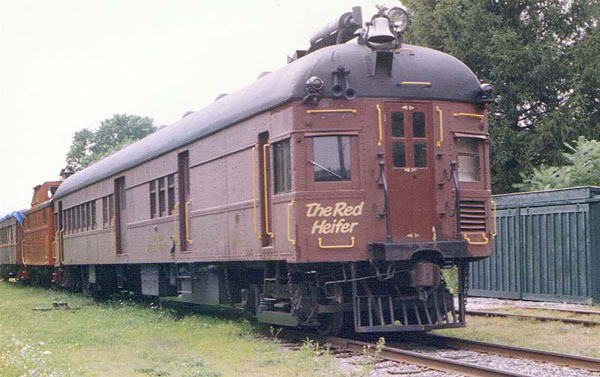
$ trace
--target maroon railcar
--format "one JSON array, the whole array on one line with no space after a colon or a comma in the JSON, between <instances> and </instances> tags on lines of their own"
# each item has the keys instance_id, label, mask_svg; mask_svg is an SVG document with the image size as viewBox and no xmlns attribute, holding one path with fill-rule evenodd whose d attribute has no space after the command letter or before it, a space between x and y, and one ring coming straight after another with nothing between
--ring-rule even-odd
<instances>
[{"instance_id":1,"label":"maroon railcar","mask_svg":"<svg viewBox=\"0 0 600 377\"><path fill-rule=\"evenodd\" d=\"M59 235L57 245L65 273L61 275L65 285L100 292L128 289L155 296L180 295L185 302L242 305L266 323L316 328L325 333L337 333L346 323L359 332L400 332L464 326L465 281L469 262L491 255L495 228L490 213L489 137L485 113L492 94L463 63L444 53L402 43L403 13L395 8L391 14L377 13L363 29L359 9L353 9L313 39L310 50L297 52L286 67L262 76L242 90L218 98L213 104L192 114L68 178L53 197ZM458 308L440 270L457 266L459 274Z\"/></svg>"}]
</instances>

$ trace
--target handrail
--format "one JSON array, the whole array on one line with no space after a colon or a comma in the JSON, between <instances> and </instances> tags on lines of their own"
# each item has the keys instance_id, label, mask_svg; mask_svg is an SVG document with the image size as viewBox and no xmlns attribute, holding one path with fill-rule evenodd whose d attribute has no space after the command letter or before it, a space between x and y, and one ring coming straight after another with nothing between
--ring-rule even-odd
<instances>
[{"instance_id":1,"label":"handrail","mask_svg":"<svg viewBox=\"0 0 600 377\"><path fill-rule=\"evenodd\" d=\"M262 235L258 232L258 223L257 202L258 200L257 195L256 180L257 182L256 175L256 152L258 149L258 144L255 144L252 150L252 178L253 200L253 213L254 231L255 235L259 240L262 239Z\"/></svg>"},{"instance_id":2,"label":"handrail","mask_svg":"<svg viewBox=\"0 0 600 377\"><path fill-rule=\"evenodd\" d=\"M193 244L193 240L190 239L190 212L189 208L192 201L192 199L190 199L185 203L186 217L185 221L186 231L186 239L189 244Z\"/></svg>"},{"instance_id":3,"label":"handrail","mask_svg":"<svg viewBox=\"0 0 600 377\"><path fill-rule=\"evenodd\" d=\"M287 228L288 236L287 234L288 240L292 245L296 245L296 240L291 238L291 222L290 209L294 206L295 202L295 200L292 200L287 206Z\"/></svg>"},{"instance_id":4,"label":"handrail","mask_svg":"<svg viewBox=\"0 0 600 377\"><path fill-rule=\"evenodd\" d=\"M444 139L443 128L443 114L442 109L438 106L436 106L436 110L438 114L439 118L440 138L437 142L437 146L440 147Z\"/></svg>"},{"instance_id":5,"label":"handrail","mask_svg":"<svg viewBox=\"0 0 600 377\"><path fill-rule=\"evenodd\" d=\"M58 246L59 254L58 252L59 258L59 263L60 265L64 265L64 229L63 227L60 231L59 236L59 242Z\"/></svg>"},{"instance_id":6,"label":"handrail","mask_svg":"<svg viewBox=\"0 0 600 377\"><path fill-rule=\"evenodd\" d=\"M47 250L50 248L50 235L49 237L47 233L46 236L46 238L44 244L44 250L46 253L46 262L50 263L50 256L49 251L51 250Z\"/></svg>"},{"instance_id":7,"label":"handrail","mask_svg":"<svg viewBox=\"0 0 600 377\"><path fill-rule=\"evenodd\" d=\"M176 203L173 210L174 214L174 229L173 227L174 233L174 238L173 238L176 245L178 246L180 245L179 232L179 207L179 203Z\"/></svg>"},{"instance_id":8,"label":"handrail","mask_svg":"<svg viewBox=\"0 0 600 377\"><path fill-rule=\"evenodd\" d=\"M353 248L355 244L355 238L356 237L352 236L350 245L323 245L322 242L322 238L320 237L318 237L318 244L320 248L325 249L338 249Z\"/></svg>"},{"instance_id":9,"label":"handrail","mask_svg":"<svg viewBox=\"0 0 600 377\"><path fill-rule=\"evenodd\" d=\"M307 114L318 113L335 113L346 112L355 113L358 111L355 109L317 109L313 110L307 110L306 112Z\"/></svg>"},{"instance_id":10,"label":"handrail","mask_svg":"<svg viewBox=\"0 0 600 377\"><path fill-rule=\"evenodd\" d=\"M51 243L52 247L51 245L52 252L53 254L57 254L56 251L57 242L56 239Z\"/></svg>"},{"instance_id":11,"label":"handrail","mask_svg":"<svg viewBox=\"0 0 600 377\"><path fill-rule=\"evenodd\" d=\"M494 231L492 234L492 239L495 239L497 235L497 203L493 200L491 200L491 202L493 206L493 219Z\"/></svg>"},{"instance_id":12,"label":"handrail","mask_svg":"<svg viewBox=\"0 0 600 377\"><path fill-rule=\"evenodd\" d=\"M487 245L489 242L489 240L485 232L482 232L478 233L470 233L470 234L474 235L479 233L484 241L471 241L471 239L469 237L469 233L464 233L463 236L464 239L471 245Z\"/></svg>"},{"instance_id":13,"label":"handrail","mask_svg":"<svg viewBox=\"0 0 600 377\"><path fill-rule=\"evenodd\" d=\"M485 116L486 115L473 113L458 112L453 114L454 117L462 116L469 117L477 118L481 120L483 120Z\"/></svg>"},{"instance_id":14,"label":"handrail","mask_svg":"<svg viewBox=\"0 0 600 377\"><path fill-rule=\"evenodd\" d=\"M59 265L60 263L60 256L58 250L58 244L59 230L55 230L57 231L54 234L54 239L52 243L51 242L52 248L51 246L53 255L59 256L57 257Z\"/></svg>"},{"instance_id":15,"label":"handrail","mask_svg":"<svg viewBox=\"0 0 600 377\"><path fill-rule=\"evenodd\" d=\"M377 146L381 146L382 144L383 137L382 124L382 112L380 104L376 104L376 108L378 113L378 126L379 136L377 144Z\"/></svg>"},{"instance_id":16,"label":"handrail","mask_svg":"<svg viewBox=\"0 0 600 377\"><path fill-rule=\"evenodd\" d=\"M422 85L427 87L431 87L433 83L429 82L413 81L403 81L397 84L398 86L405 85Z\"/></svg>"},{"instance_id":17,"label":"handrail","mask_svg":"<svg viewBox=\"0 0 600 377\"><path fill-rule=\"evenodd\" d=\"M457 235L457 239L460 240L461 238L461 230L460 207L460 186L459 181L457 175L457 163L454 159L451 162L451 171L453 183L455 187L456 196L455 201L455 213L456 219Z\"/></svg>"},{"instance_id":18,"label":"handrail","mask_svg":"<svg viewBox=\"0 0 600 377\"><path fill-rule=\"evenodd\" d=\"M267 166L268 168L267 159L267 149L271 144L266 142L263 146L263 166L264 190L265 212L265 233L274 239L274 234L269 228L269 209L268 200L269 202L268 193L268 173Z\"/></svg>"},{"instance_id":19,"label":"handrail","mask_svg":"<svg viewBox=\"0 0 600 377\"><path fill-rule=\"evenodd\" d=\"M393 240L391 232L390 206L389 198L389 194L387 180L385 174L385 164L384 160L379 162L380 168L380 180L382 181L384 190L384 204L385 208L386 230L386 242L392 242Z\"/></svg>"},{"instance_id":20,"label":"handrail","mask_svg":"<svg viewBox=\"0 0 600 377\"><path fill-rule=\"evenodd\" d=\"M27 264L25 260L25 251L24 253L25 247L25 241L22 241L21 248L22 248L22 252L21 257L23 266L27 267Z\"/></svg>"}]
</instances>

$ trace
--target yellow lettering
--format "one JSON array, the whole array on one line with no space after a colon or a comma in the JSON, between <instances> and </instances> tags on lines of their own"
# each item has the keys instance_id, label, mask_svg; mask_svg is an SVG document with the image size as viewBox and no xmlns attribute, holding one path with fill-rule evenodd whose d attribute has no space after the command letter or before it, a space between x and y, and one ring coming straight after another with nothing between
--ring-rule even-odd
<instances>
[{"instance_id":1,"label":"yellow lettering","mask_svg":"<svg viewBox=\"0 0 600 377\"><path fill-rule=\"evenodd\" d=\"M349 232L351 227L351 224L349 223L344 223L341 228L340 231L340 232L345 234Z\"/></svg>"},{"instance_id":2,"label":"yellow lettering","mask_svg":"<svg viewBox=\"0 0 600 377\"><path fill-rule=\"evenodd\" d=\"M363 212L364 202L363 200L360 204L355 207L354 208L352 214L354 216L358 216L362 215Z\"/></svg>"},{"instance_id":3,"label":"yellow lettering","mask_svg":"<svg viewBox=\"0 0 600 377\"><path fill-rule=\"evenodd\" d=\"M335 208L333 212L333 216L344 216L343 212L342 211L347 207L347 203L343 202L339 202L335 204Z\"/></svg>"},{"instance_id":4,"label":"yellow lettering","mask_svg":"<svg viewBox=\"0 0 600 377\"><path fill-rule=\"evenodd\" d=\"M326 220L316 220L314 221L312 229L311 234L315 234L315 232L319 232L317 233L321 235L323 227L326 222Z\"/></svg>"},{"instance_id":5,"label":"yellow lettering","mask_svg":"<svg viewBox=\"0 0 600 377\"><path fill-rule=\"evenodd\" d=\"M344 211L343 215L339 215L342 216L351 216L355 207L351 206L347 206Z\"/></svg>"},{"instance_id":6,"label":"yellow lettering","mask_svg":"<svg viewBox=\"0 0 600 377\"><path fill-rule=\"evenodd\" d=\"M326 207L322 207L320 212L319 217L330 217L332 213L332 207L330 206Z\"/></svg>"},{"instance_id":7,"label":"yellow lettering","mask_svg":"<svg viewBox=\"0 0 600 377\"><path fill-rule=\"evenodd\" d=\"M319 206L319 203L310 203L305 205L308 208L306 216L309 217L315 217L316 215L316 210Z\"/></svg>"}]
</instances>

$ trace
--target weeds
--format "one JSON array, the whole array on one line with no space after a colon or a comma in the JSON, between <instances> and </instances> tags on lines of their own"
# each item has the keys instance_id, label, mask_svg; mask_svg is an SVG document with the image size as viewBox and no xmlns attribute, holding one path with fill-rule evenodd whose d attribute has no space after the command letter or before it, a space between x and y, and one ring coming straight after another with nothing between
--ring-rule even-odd
<instances>
[{"instance_id":1,"label":"weeds","mask_svg":"<svg viewBox=\"0 0 600 377\"><path fill-rule=\"evenodd\" d=\"M175 315L160 302L141 304L129 297L113 297L102 302L61 291L26 287L0 282L0 376L55 377L106 376L159 377L279 376L284 377L335 376L337 364L332 357L315 357L315 352L304 353L287 351L277 342L266 341L261 334L265 326L256 326L245 320L236 321L212 316L183 314ZM81 310L55 310L43 312L32 311L31 308L48 307L52 301L67 302L70 306ZM281 328L274 328L270 331L273 339L279 339ZM322 353L324 348L319 345L316 353Z\"/></svg>"}]
</instances>

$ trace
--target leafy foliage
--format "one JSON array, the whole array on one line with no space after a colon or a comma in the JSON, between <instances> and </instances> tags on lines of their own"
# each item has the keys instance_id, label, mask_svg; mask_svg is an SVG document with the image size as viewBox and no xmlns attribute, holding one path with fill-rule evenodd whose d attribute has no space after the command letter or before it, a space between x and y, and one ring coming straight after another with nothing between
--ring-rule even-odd
<instances>
[{"instance_id":1,"label":"leafy foliage","mask_svg":"<svg viewBox=\"0 0 600 377\"><path fill-rule=\"evenodd\" d=\"M495 192L514 191L514 184L520 181L522 174L527 174L541 164L552 165L560 163L565 142L583 136L596 139L600 138L600 66L597 59L600 54L600 36L598 30L598 21L600 14L600 0L403 0L409 9L414 22L406 36L407 42L426 46L447 52L466 63L483 82L490 82L495 88L498 100L489 107L489 121L492 144L491 166L493 179L492 185Z\"/></svg>"},{"instance_id":2,"label":"leafy foliage","mask_svg":"<svg viewBox=\"0 0 600 377\"><path fill-rule=\"evenodd\" d=\"M534 169L532 174L528 175L523 175L523 183L515 184L515 187L522 191L541 190L579 186L593 185L600 186L600 142L595 140L588 140L584 137L580 137L573 145L564 144L571 152L562 153L567 165L556 167L543 166L538 169Z\"/></svg>"},{"instance_id":3,"label":"leafy foliage","mask_svg":"<svg viewBox=\"0 0 600 377\"><path fill-rule=\"evenodd\" d=\"M67 165L65 170L73 172L77 172L109 155L138 140L152 133L156 130L152 119L147 117L141 117L136 115L116 114L112 118L102 121L100 127L95 131L85 128L75 133L72 144L66 158Z\"/></svg>"}]
</instances>

